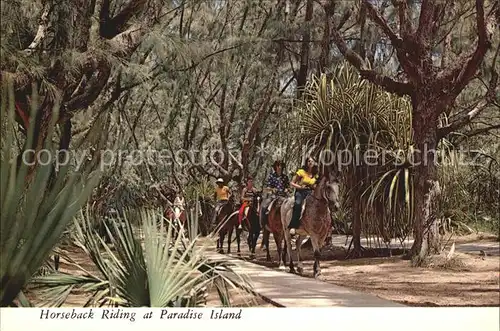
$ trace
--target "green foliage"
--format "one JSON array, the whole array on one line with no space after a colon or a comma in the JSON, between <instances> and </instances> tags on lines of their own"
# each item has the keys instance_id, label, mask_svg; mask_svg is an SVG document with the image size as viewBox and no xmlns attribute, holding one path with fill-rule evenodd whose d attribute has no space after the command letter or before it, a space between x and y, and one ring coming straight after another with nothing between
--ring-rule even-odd
<instances>
[{"instance_id":1,"label":"green foliage","mask_svg":"<svg viewBox=\"0 0 500 331\"><path fill-rule=\"evenodd\" d=\"M376 235L386 239L395 238L403 239L411 233L414 198L413 167L409 158L413 150L411 123L411 106L408 100L392 95L361 79L355 70L345 63L341 63L335 69L330 82L325 75L313 78L308 86L307 94L299 107L302 111L300 123L303 129L303 139L316 148L316 154L329 149L336 152L335 164L343 173L344 204L334 217L336 226L345 231L346 225L361 212L362 232L366 235ZM498 163L498 150L491 153L466 152L445 139L438 146L436 158L442 191L436 202L439 208L433 216L443 225L445 220L458 230L467 231L472 227L497 232L499 227L498 214L498 188L500 175ZM352 209L353 204L360 206L357 211Z\"/></svg>"},{"instance_id":2,"label":"green foliage","mask_svg":"<svg viewBox=\"0 0 500 331\"><path fill-rule=\"evenodd\" d=\"M412 200L412 177L410 169L405 165L408 151L411 146L411 121L409 100L394 96L361 78L358 73L348 63L340 63L335 69L330 82L325 75L311 80L304 100L301 104L302 109L301 124L303 128L303 137L311 146L316 146L315 152L320 155L326 151L334 151L334 164L344 175L343 183L350 204L360 205L363 219L363 227L365 234L377 234L385 237L389 232L391 236L406 236L411 226Z\"/></svg>"},{"instance_id":3,"label":"green foliage","mask_svg":"<svg viewBox=\"0 0 500 331\"><path fill-rule=\"evenodd\" d=\"M91 294L86 306L103 305L107 304L130 307L142 307L203 306L207 290L216 287L222 305L231 305L230 287L242 291L236 285L250 289L246 277L235 274L230 264L223 262L210 262L205 254L207 246L200 242L197 233L197 211L189 214L188 227L177 236L172 223L162 217L161 212L145 209L138 211L137 228L126 214L132 214L129 210L120 217L110 220L105 225L107 234L112 242L106 243L94 226L96 216L88 206L75 220L75 238L78 244L88 255L98 269L98 274L85 271L85 276L76 276L58 272L36 278L32 285L41 288L45 304L61 305L71 290L77 289L81 292Z\"/></svg>"},{"instance_id":4,"label":"green foliage","mask_svg":"<svg viewBox=\"0 0 500 331\"><path fill-rule=\"evenodd\" d=\"M186 200L190 201L194 201L198 198L205 200L210 200L210 201L214 199L214 189L215 187L213 181L202 179L200 182L188 184L185 188L184 193Z\"/></svg>"},{"instance_id":5,"label":"green foliage","mask_svg":"<svg viewBox=\"0 0 500 331\"><path fill-rule=\"evenodd\" d=\"M52 163L30 165L23 161L18 165L12 151L14 135L10 129L14 124L14 101L12 89L5 88L2 92L2 103L1 108L2 122L7 122L7 131L2 136L2 151L0 184L1 196L1 275L2 279L1 298L1 306L11 306L23 288L46 260L51 251L57 244L68 225L89 196L99 180L99 175L93 174L88 178L70 170L70 165L64 165L55 172ZM26 141L29 147L33 139L33 121L31 121ZM52 141L48 138L43 148L49 151L53 150ZM53 132L55 124L53 120L49 129L49 137ZM36 105L31 111L31 119L36 116ZM57 114L57 107L53 112ZM34 101L33 105L38 104Z\"/></svg>"},{"instance_id":6,"label":"green foliage","mask_svg":"<svg viewBox=\"0 0 500 331\"><path fill-rule=\"evenodd\" d=\"M500 228L500 216L498 212L500 193L500 166L498 161L500 157L499 150L484 151L476 150L458 150L452 149L447 154L440 167L439 178L443 192L439 200L439 218L449 222L448 231L452 230L456 233L469 233L471 228L477 231L483 231L493 233L497 233Z\"/></svg>"}]
</instances>

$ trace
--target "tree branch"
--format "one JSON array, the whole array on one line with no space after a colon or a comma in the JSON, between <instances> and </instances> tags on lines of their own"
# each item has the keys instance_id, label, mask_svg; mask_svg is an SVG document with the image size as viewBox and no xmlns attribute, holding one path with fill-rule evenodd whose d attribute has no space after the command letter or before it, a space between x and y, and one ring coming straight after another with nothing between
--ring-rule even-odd
<instances>
[{"instance_id":1,"label":"tree branch","mask_svg":"<svg viewBox=\"0 0 500 331\"><path fill-rule=\"evenodd\" d=\"M436 3L435 5L435 0L423 0L421 6L420 14L419 19L419 25L416 32L416 40L422 45L426 44L425 40L430 34L433 26L432 21L434 14Z\"/></svg>"},{"instance_id":2,"label":"tree branch","mask_svg":"<svg viewBox=\"0 0 500 331\"><path fill-rule=\"evenodd\" d=\"M465 116L463 116L451 123L438 129L438 140L446 136L450 133L464 126L469 123L475 118L487 107L488 103L487 99L483 99L477 103L475 107L470 110Z\"/></svg>"},{"instance_id":3,"label":"tree branch","mask_svg":"<svg viewBox=\"0 0 500 331\"><path fill-rule=\"evenodd\" d=\"M399 22L400 28L400 35L402 38L406 38L413 34L413 30L411 22L408 18L408 5L406 0L392 0L393 5L398 9Z\"/></svg>"},{"instance_id":4,"label":"tree branch","mask_svg":"<svg viewBox=\"0 0 500 331\"><path fill-rule=\"evenodd\" d=\"M495 96L495 92L498 87L498 73L494 70L492 70L492 76L490 80L488 90L485 96L481 101L477 103L475 107L470 110L466 115L461 117L448 125L438 129L438 140L444 137L450 133L464 126L469 123L475 118L483 111L487 108L488 105L494 101ZM493 66L496 65L494 61Z\"/></svg>"},{"instance_id":5,"label":"tree branch","mask_svg":"<svg viewBox=\"0 0 500 331\"><path fill-rule=\"evenodd\" d=\"M147 27L148 23L144 24L145 25L132 26L127 30L115 36L115 37L108 41L108 43L111 47L113 51L113 55L120 57L126 57L133 53L143 40L143 36L147 33Z\"/></svg>"},{"instance_id":6,"label":"tree branch","mask_svg":"<svg viewBox=\"0 0 500 331\"><path fill-rule=\"evenodd\" d=\"M415 44L413 36L408 32L404 40L399 36L390 28L385 20L374 6L366 0L363 1L367 9L368 14L373 22L377 24L390 41L392 46L396 51L398 59L410 79L414 82L419 82L422 76L415 64L409 59L410 55L414 55L416 49L423 47ZM400 3L400 9L404 12L399 14L405 16L405 7ZM404 31L408 30L411 31L411 27L407 26ZM405 20L403 16L403 21Z\"/></svg>"},{"instance_id":7,"label":"tree branch","mask_svg":"<svg viewBox=\"0 0 500 331\"><path fill-rule=\"evenodd\" d=\"M372 20L379 26L389 39L391 43L394 48L401 48L403 44L403 41L400 36L396 35L396 34L388 25L385 19L380 15L376 9L368 0L364 0L368 13Z\"/></svg>"},{"instance_id":8,"label":"tree branch","mask_svg":"<svg viewBox=\"0 0 500 331\"><path fill-rule=\"evenodd\" d=\"M451 89L456 96L464 89L467 84L473 77L477 71L486 53L491 46L491 42L488 37L486 23L484 13L484 0L476 0L476 25L478 36L478 43L473 53L465 56L460 59L457 59L454 66L438 75L437 77L440 85L447 85L448 82L453 82L450 91Z\"/></svg>"},{"instance_id":9,"label":"tree branch","mask_svg":"<svg viewBox=\"0 0 500 331\"><path fill-rule=\"evenodd\" d=\"M464 135L468 138L488 133L491 131L495 130L500 129L500 124L495 124L497 125L493 125L485 127L475 129L465 133ZM459 136L459 139L461 142L462 138L461 140Z\"/></svg>"},{"instance_id":10,"label":"tree branch","mask_svg":"<svg viewBox=\"0 0 500 331\"><path fill-rule=\"evenodd\" d=\"M459 75L457 79L457 83L455 89L458 93L464 88L467 83L475 74L485 55L491 44L487 34L486 24L484 14L484 0L476 0L476 21L478 37L478 43L476 49L474 53L467 63L463 70Z\"/></svg>"},{"instance_id":11,"label":"tree branch","mask_svg":"<svg viewBox=\"0 0 500 331\"><path fill-rule=\"evenodd\" d=\"M118 35L126 30L126 26L130 19L135 15L139 14L144 8L148 1L146 0L130 0L120 12L114 17L110 19L109 8L109 0L104 0L101 7L100 16L100 28L99 32L102 38L111 39Z\"/></svg>"},{"instance_id":12,"label":"tree branch","mask_svg":"<svg viewBox=\"0 0 500 331\"><path fill-rule=\"evenodd\" d=\"M355 52L348 48L347 44L333 24L331 34L334 42L341 53L342 53L346 60L358 70L362 78L369 80L371 82L384 88L389 92L394 93L400 96L411 95L412 91L411 85L407 83L398 82L384 75L378 73L371 69L366 68L363 59Z\"/></svg>"},{"instance_id":13,"label":"tree branch","mask_svg":"<svg viewBox=\"0 0 500 331\"><path fill-rule=\"evenodd\" d=\"M83 93L77 95L70 99L65 105L68 112L72 112L76 110L85 108L89 106L97 99L105 85L107 84L111 71L111 65L104 57L95 57L95 55L90 55L84 67L84 70L92 74L85 87Z\"/></svg>"}]
</instances>

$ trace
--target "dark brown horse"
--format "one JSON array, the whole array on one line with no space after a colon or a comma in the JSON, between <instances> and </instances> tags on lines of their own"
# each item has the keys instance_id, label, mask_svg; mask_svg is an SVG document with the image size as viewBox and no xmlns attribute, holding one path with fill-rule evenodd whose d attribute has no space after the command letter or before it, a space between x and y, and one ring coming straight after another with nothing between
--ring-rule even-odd
<instances>
[{"instance_id":1,"label":"dark brown horse","mask_svg":"<svg viewBox=\"0 0 500 331\"><path fill-rule=\"evenodd\" d=\"M217 248L218 252L223 254L224 252L223 247L226 234L228 235L228 244L227 253L231 253L231 240L233 231L236 229L237 248L237 252L240 253L240 240L241 230L237 230L238 224L238 210L239 206L235 205L232 195L229 199L229 201L220 208L215 216L214 222L216 225L214 232L218 233Z\"/></svg>"},{"instance_id":2,"label":"dark brown horse","mask_svg":"<svg viewBox=\"0 0 500 331\"><path fill-rule=\"evenodd\" d=\"M267 223L263 226L263 244L267 248L266 260L271 261L270 251L269 246L269 239L271 232L273 235L273 237L276 244L278 256L278 266L281 270L285 268L286 256L286 251L283 244L284 239L284 235L282 223L281 218L281 204L285 201L285 197L279 196L273 200L269 206L269 212L267 218Z\"/></svg>"},{"instance_id":3,"label":"dark brown horse","mask_svg":"<svg viewBox=\"0 0 500 331\"><path fill-rule=\"evenodd\" d=\"M254 195L251 202L247 208L247 211L243 220L242 221L242 226L247 226L248 230L248 235L247 242L249 246L250 254L252 258L255 254L255 250L260 233L261 229L260 216L260 207L261 199L262 192L258 191Z\"/></svg>"}]
</instances>

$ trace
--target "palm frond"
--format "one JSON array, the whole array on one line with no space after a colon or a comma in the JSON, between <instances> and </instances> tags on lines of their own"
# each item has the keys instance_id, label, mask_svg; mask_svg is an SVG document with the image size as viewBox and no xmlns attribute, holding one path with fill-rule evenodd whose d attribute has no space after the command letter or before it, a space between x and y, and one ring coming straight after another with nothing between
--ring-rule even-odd
<instances>
[{"instance_id":1,"label":"palm frond","mask_svg":"<svg viewBox=\"0 0 500 331\"><path fill-rule=\"evenodd\" d=\"M92 294L101 300L100 304L106 303L127 306L142 306L161 307L202 305L208 288L215 286L223 305L231 303L228 288L238 288L233 280L236 274L227 263L211 262L203 255L207 246L199 244L197 222L198 210L188 210L188 227L176 234L172 221L164 219L160 211L149 209L141 209L137 214L139 221L138 227L134 228L132 222L126 214L112 221L110 226L106 225L107 233L111 240L111 244L106 243L93 227L93 212L88 206L84 214L83 210L79 218L75 220L77 241L87 252L109 284L106 295ZM237 275L240 285L248 284L248 279ZM226 274L233 275L229 278Z\"/></svg>"}]
</instances>

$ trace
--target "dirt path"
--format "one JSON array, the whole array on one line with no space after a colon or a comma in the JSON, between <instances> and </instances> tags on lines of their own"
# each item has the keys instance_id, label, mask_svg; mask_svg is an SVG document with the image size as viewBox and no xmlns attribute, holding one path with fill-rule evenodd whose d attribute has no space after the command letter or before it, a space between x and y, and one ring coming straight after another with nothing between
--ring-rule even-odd
<instances>
[{"instance_id":1,"label":"dirt path","mask_svg":"<svg viewBox=\"0 0 500 331\"><path fill-rule=\"evenodd\" d=\"M408 305L423 306L500 306L500 254L498 242L490 237L469 236L457 238L456 243L456 252L450 262L443 266L432 266L417 268L410 267L410 261L402 260L400 256L367 258L344 260L345 248L331 247L324 249L321 265L322 269L321 280L367 293ZM304 270L304 276L312 278L312 250L303 248ZM253 262L275 268L277 264L266 262L265 257L265 251L259 250ZM274 261L278 258L273 240L271 240L271 255ZM246 259L248 255L248 248L244 246L242 256Z\"/></svg>"}]
</instances>

